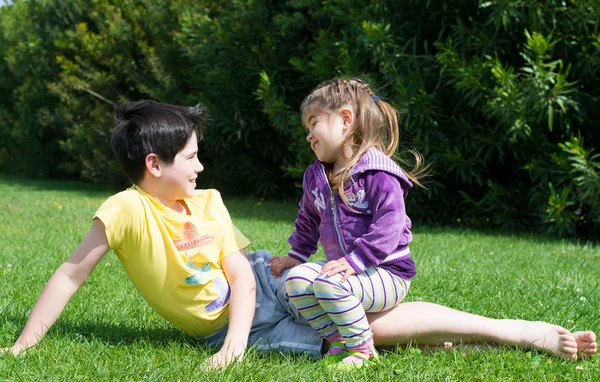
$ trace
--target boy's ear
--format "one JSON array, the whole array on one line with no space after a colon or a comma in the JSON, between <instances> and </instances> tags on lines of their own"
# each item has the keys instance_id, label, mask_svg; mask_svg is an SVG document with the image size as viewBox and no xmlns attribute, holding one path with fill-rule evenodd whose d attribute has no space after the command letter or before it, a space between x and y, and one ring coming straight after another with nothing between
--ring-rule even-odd
<instances>
[{"instance_id":1,"label":"boy's ear","mask_svg":"<svg viewBox=\"0 0 600 382\"><path fill-rule=\"evenodd\" d=\"M340 115L343 121L344 128L344 132L346 132L351 126L354 121L354 114L352 108L348 107L345 107L340 110Z\"/></svg>"},{"instance_id":2,"label":"boy's ear","mask_svg":"<svg viewBox=\"0 0 600 382\"><path fill-rule=\"evenodd\" d=\"M161 165L159 159L157 155L153 153L151 153L146 156L145 161L146 168L149 174L153 176L154 177L160 177L161 173Z\"/></svg>"}]
</instances>

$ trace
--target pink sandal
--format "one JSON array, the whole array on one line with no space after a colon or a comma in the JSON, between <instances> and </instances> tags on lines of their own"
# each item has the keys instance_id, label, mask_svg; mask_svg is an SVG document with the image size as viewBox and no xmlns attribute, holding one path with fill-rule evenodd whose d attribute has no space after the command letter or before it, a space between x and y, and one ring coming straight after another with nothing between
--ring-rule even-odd
<instances>
[{"instance_id":1,"label":"pink sandal","mask_svg":"<svg viewBox=\"0 0 600 382\"><path fill-rule=\"evenodd\" d=\"M337 342L333 342L329 345L329 349L324 355L324 357L336 356L341 354L343 353L347 353L347 350L345 345L343 342L339 342L335 341Z\"/></svg>"}]
</instances>

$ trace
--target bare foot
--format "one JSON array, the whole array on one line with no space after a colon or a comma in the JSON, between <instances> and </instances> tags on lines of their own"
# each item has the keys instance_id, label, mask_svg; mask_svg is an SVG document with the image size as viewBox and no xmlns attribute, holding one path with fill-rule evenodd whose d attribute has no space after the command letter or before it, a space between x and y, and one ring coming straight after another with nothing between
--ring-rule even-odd
<instances>
[{"instance_id":1,"label":"bare foot","mask_svg":"<svg viewBox=\"0 0 600 382\"><path fill-rule=\"evenodd\" d=\"M543 322L534 322L524 321L522 325L522 340L520 345L524 347L542 351L564 358L575 360L577 359L578 343L574 335L564 328ZM583 336L580 336L580 342L584 348ZM592 341L588 341L587 345Z\"/></svg>"},{"instance_id":2,"label":"bare foot","mask_svg":"<svg viewBox=\"0 0 600 382\"><path fill-rule=\"evenodd\" d=\"M580 355L585 358L592 357L597 351L597 347L596 336L594 332L590 331L579 331L572 334L577 344L577 350Z\"/></svg>"}]
</instances>

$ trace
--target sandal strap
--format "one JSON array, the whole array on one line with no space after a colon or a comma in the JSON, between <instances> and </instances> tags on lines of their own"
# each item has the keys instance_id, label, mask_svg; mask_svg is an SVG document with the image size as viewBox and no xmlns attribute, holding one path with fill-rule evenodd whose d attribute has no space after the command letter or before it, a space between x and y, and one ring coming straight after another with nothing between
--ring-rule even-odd
<instances>
[{"instance_id":1,"label":"sandal strap","mask_svg":"<svg viewBox=\"0 0 600 382\"><path fill-rule=\"evenodd\" d=\"M344 343L340 342L332 342L329 347L329 350L323 356L324 358L328 358L332 361L336 361L343 358L347 355L348 351ZM336 351L335 354L331 354L332 349Z\"/></svg>"},{"instance_id":2,"label":"sandal strap","mask_svg":"<svg viewBox=\"0 0 600 382\"><path fill-rule=\"evenodd\" d=\"M354 356L362 359L366 362L368 362L371 360L371 356L365 354L359 351L350 351L346 353L345 352L345 357Z\"/></svg>"}]
</instances>

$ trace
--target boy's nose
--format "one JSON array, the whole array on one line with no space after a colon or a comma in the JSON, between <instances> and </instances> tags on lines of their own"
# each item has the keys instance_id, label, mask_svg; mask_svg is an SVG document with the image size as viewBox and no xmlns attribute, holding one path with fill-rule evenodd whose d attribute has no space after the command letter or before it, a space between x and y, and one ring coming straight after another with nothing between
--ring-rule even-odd
<instances>
[{"instance_id":1,"label":"boy's nose","mask_svg":"<svg viewBox=\"0 0 600 382\"><path fill-rule=\"evenodd\" d=\"M195 171L198 173L202 172L204 169L204 167L200 161L199 160L196 168Z\"/></svg>"},{"instance_id":2,"label":"boy's nose","mask_svg":"<svg viewBox=\"0 0 600 382\"><path fill-rule=\"evenodd\" d=\"M306 138L306 140L310 142L312 138L313 137L312 132L309 132Z\"/></svg>"}]
</instances>

